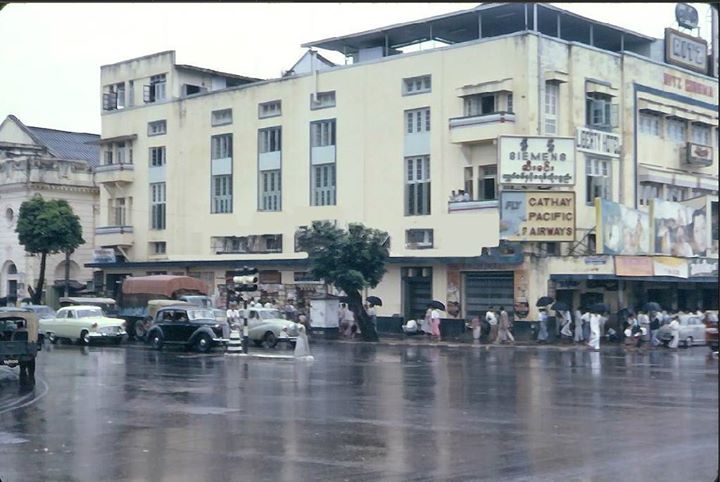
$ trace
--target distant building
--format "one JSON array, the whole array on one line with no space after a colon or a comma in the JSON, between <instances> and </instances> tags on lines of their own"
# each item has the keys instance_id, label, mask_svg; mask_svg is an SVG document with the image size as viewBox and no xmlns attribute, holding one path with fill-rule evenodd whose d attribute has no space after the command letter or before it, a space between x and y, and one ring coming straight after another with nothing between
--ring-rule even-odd
<instances>
[{"instance_id":1,"label":"distant building","mask_svg":"<svg viewBox=\"0 0 720 482\"><path fill-rule=\"evenodd\" d=\"M390 233L388 273L372 293L384 299L380 315L421 316L429 299L448 301L466 318L503 304L519 321L537 319L536 299L549 294L575 307L601 301L615 309L651 298L668 306L717 308L717 276L718 82L702 66L702 55L685 60L683 50L665 55L665 41L577 15L549 4L493 3L454 13L313 42L302 46L345 54L346 65L334 65L310 51L280 79L259 80L176 65L174 52L162 52L101 67L103 164L96 180L102 185L97 245L116 250L117 262L92 264L110 288L125 276L158 272L187 274L208 280L221 296L228 272L246 264L260 269L260 287L277 299L298 298L312 283L305 254L296 249L295 232L315 220L332 220L343 226L355 221ZM629 255L639 243L631 234L622 239L619 229L607 229L611 252L604 251L596 220L596 198L647 213L653 200L679 202L702 196L713 200L705 215L714 232L699 262L669 252L662 256L646 247L642 260ZM502 195L514 206L534 206L523 214L500 220ZM451 190L465 193L450 200ZM540 166L545 158L557 164Z\"/></svg>"},{"instance_id":2,"label":"distant building","mask_svg":"<svg viewBox=\"0 0 720 482\"><path fill-rule=\"evenodd\" d=\"M65 199L80 218L85 244L79 247L73 254L70 261L70 273L71 287L79 289L92 279L92 271L83 265L93 260L93 246L97 205L99 201L99 189L94 185L93 170L99 163L99 135L64 131L24 125L16 116L8 115L0 126L0 297L15 297L18 301L29 296L28 287L35 285L39 272L39 257L27 254L23 246L19 244L15 230L21 204L37 193L48 199ZM58 254L47 257L46 274L46 302L53 303L64 288L65 270L65 255Z\"/></svg>"}]
</instances>

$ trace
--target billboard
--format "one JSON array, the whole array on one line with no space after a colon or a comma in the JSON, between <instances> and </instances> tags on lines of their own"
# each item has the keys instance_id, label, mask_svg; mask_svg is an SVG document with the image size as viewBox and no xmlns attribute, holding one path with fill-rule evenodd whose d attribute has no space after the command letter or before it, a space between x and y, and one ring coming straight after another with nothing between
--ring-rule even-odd
<instances>
[{"instance_id":1,"label":"billboard","mask_svg":"<svg viewBox=\"0 0 720 482\"><path fill-rule=\"evenodd\" d=\"M617 276L653 276L653 261L651 257L623 256L615 256L615 271Z\"/></svg>"},{"instance_id":2,"label":"billboard","mask_svg":"<svg viewBox=\"0 0 720 482\"><path fill-rule=\"evenodd\" d=\"M520 185L561 186L571 186L575 184L575 138L540 136L533 137L525 136L498 136L498 162L499 174L498 179L501 184Z\"/></svg>"},{"instance_id":3,"label":"billboard","mask_svg":"<svg viewBox=\"0 0 720 482\"><path fill-rule=\"evenodd\" d=\"M711 245L711 236L710 223L708 219L710 212L710 199L707 195L680 202L674 202L655 199L651 202L651 216L653 224L653 247L655 253L659 254L682 257L706 256Z\"/></svg>"},{"instance_id":4,"label":"billboard","mask_svg":"<svg viewBox=\"0 0 720 482\"><path fill-rule=\"evenodd\" d=\"M688 264L688 260L674 257L653 257L653 268L654 276L669 276L683 278L688 278L689 271Z\"/></svg>"},{"instance_id":5,"label":"billboard","mask_svg":"<svg viewBox=\"0 0 720 482\"><path fill-rule=\"evenodd\" d=\"M628 255L640 255L652 253L651 242L650 218L648 214L604 199L595 198L596 214L596 254Z\"/></svg>"},{"instance_id":6,"label":"billboard","mask_svg":"<svg viewBox=\"0 0 720 482\"><path fill-rule=\"evenodd\" d=\"M502 191L500 198L500 239L515 241L575 241L575 192L571 191Z\"/></svg>"}]
</instances>

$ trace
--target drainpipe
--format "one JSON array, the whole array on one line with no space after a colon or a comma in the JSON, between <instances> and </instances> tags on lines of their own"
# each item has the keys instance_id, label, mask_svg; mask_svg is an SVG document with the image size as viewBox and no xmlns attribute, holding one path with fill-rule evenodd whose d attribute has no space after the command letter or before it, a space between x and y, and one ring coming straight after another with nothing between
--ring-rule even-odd
<instances>
[{"instance_id":1,"label":"drainpipe","mask_svg":"<svg viewBox=\"0 0 720 482\"><path fill-rule=\"evenodd\" d=\"M537 92L537 135L542 135L542 122L544 117L543 112L543 101L542 97L544 90L544 72L542 66L542 40L537 28L537 3L533 3L533 30L534 30L537 43L537 66L538 72L537 77L538 81Z\"/></svg>"}]
</instances>

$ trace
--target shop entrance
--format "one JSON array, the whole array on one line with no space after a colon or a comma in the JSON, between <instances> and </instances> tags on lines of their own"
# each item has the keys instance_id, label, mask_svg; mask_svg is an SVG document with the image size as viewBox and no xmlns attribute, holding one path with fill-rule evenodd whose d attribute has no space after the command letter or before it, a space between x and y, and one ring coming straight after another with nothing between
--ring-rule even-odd
<instances>
[{"instance_id":1,"label":"shop entrance","mask_svg":"<svg viewBox=\"0 0 720 482\"><path fill-rule=\"evenodd\" d=\"M484 313L491 307L498 309L502 305L512 318L514 311L514 273L511 271L496 271L494 272L469 272L465 273L464 282L464 312L467 319L477 316L483 317Z\"/></svg>"},{"instance_id":2,"label":"shop entrance","mask_svg":"<svg viewBox=\"0 0 720 482\"><path fill-rule=\"evenodd\" d=\"M419 268L403 268L402 273L402 285L403 315L405 320L414 319L424 319L428 304L432 302L432 268Z\"/></svg>"}]
</instances>

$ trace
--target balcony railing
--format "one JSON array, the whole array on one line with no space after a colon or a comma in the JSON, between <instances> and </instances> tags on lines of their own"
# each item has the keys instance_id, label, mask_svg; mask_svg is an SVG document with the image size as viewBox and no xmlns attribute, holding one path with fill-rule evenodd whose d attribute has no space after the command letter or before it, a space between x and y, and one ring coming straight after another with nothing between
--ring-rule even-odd
<instances>
[{"instance_id":1,"label":"balcony railing","mask_svg":"<svg viewBox=\"0 0 720 482\"><path fill-rule=\"evenodd\" d=\"M96 242L98 246L132 246L134 239L133 230L133 226L125 225L120 225L116 226L104 226L95 228Z\"/></svg>"},{"instance_id":2,"label":"balcony railing","mask_svg":"<svg viewBox=\"0 0 720 482\"><path fill-rule=\"evenodd\" d=\"M498 135L506 135L513 134L515 130L515 114L510 112L498 112L489 114L451 118L449 120L450 136L451 143L469 143L487 141L496 139Z\"/></svg>"},{"instance_id":3,"label":"balcony railing","mask_svg":"<svg viewBox=\"0 0 720 482\"><path fill-rule=\"evenodd\" d=\"M116 164L107 164L96 167L95 172L95 176L96 182L101 183L111 182L130 183L134 181L134 165L130 163L120 163Z\"/></svg>"}]
</instances>

